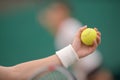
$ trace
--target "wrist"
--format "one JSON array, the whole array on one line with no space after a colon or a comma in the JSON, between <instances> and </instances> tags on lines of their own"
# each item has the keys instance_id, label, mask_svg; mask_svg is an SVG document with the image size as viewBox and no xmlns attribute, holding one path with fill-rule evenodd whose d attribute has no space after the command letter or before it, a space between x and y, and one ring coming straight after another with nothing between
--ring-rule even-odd
<instances>
[{"instance_id":1,"label":"wrist","mask_svg":"<svg viewBox=\"0 0 120 80\"><path fill-rule=\"evenodd\" d=\"M77 54L72 46L73 45L70 45L56 52L56 54L60 60L64 67L68 67L74 63L79 60L79 58Z\"/></svg>"}]
</instances>

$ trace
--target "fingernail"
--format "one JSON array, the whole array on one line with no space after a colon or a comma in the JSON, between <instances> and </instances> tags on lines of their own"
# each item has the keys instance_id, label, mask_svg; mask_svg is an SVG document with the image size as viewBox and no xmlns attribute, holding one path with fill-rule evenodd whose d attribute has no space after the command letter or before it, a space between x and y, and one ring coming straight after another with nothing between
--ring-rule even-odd
<instances>
[{"instance_id":1,"label":"fingernail","mask_svg":"<svg viewBox=\"0 0 120 80\"><path fill-rule=\"evenodd\" d=\"M97 30L99 29L95 27L96 31Z\"/></svg>"},{"instance_id":2,"label":"fingernail","mask_svg":"<svg viewBox=\"0 0 120 80\"><path fill-rule=\"evenodd\" d=\"M86 27L87 27L87 25L83 26Z\"/></svg>"}]
</instances>

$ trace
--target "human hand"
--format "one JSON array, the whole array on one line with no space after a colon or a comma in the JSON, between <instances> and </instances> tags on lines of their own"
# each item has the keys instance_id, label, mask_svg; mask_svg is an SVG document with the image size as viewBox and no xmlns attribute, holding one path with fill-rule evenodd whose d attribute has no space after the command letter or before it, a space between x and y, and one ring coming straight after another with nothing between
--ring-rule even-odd
<instances>
[{"instance_id":1,"label":"human hand","mask_svg":"<svg viewBox=\"0 0 120 80\"><path fill-rule=\"evenodd\" d=\"M88 27L86 26L83 27L78 30L72 43L72 46L76 52L79 57L80 58L84 57L90 54L95 51L98 45L100 44L101 40L101 33L96 29L98 28L93 28L96 30L97 34L97 38L94 42L93 45L89 46L87 46L84 44L82 42L80 38L82 31L86 29Z\"/></svg>"}]
</instances>

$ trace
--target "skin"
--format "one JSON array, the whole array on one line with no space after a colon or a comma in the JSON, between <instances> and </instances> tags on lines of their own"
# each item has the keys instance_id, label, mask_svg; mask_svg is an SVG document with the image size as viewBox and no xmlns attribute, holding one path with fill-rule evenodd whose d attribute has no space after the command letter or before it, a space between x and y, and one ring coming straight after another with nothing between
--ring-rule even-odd
<instances>
[{"instance_id":1,"label":"skin","mask_svg":"<svg viewBox=\"0 0 120 80\"><path fill-rule=\"evenodd\" d=\"M51 55L53 56L50 56L46 58L35 60L27 62L22 63L14 66L8 67L0 66L0 80L28 80L35 72L37 70L43 67L51 64L58 65L62 66L62 64L58 57L55 55ZM99 44L101 40L101 36L99 31L95 28L95 29L97 32L97 39L95 40L93 45L91 46L87 46L82 43L80 39L80 36L83 30L87 28L87 26L85 26L81 28L76 32L76 36L75 36L73 41L72 44L73 49L74 49L79 57L80 58L84 57L90 54L94 51L95 51L95 50Z\"/></svg>"}]
</instances>

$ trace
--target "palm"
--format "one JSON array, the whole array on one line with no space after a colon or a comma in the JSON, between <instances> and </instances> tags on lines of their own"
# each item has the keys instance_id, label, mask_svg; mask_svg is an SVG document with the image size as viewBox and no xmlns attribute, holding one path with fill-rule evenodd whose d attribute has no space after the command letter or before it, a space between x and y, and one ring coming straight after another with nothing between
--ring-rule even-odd
<instances>
[{"instance_id":1,"label":"palm","mask_svg":"<svg viewBox=\"0 0 120 80\"><path fill-rule=\"evenodd\" d=\"M87 46L82 43L81 43L80 39L75 39L75 41L73 43L74 47L75 45L76 47L75 51L79 54L77 55L80 55L80 57L83 57L88 55L94 51L96 47L94 46Z\"/></svg>"}]
</instances>

